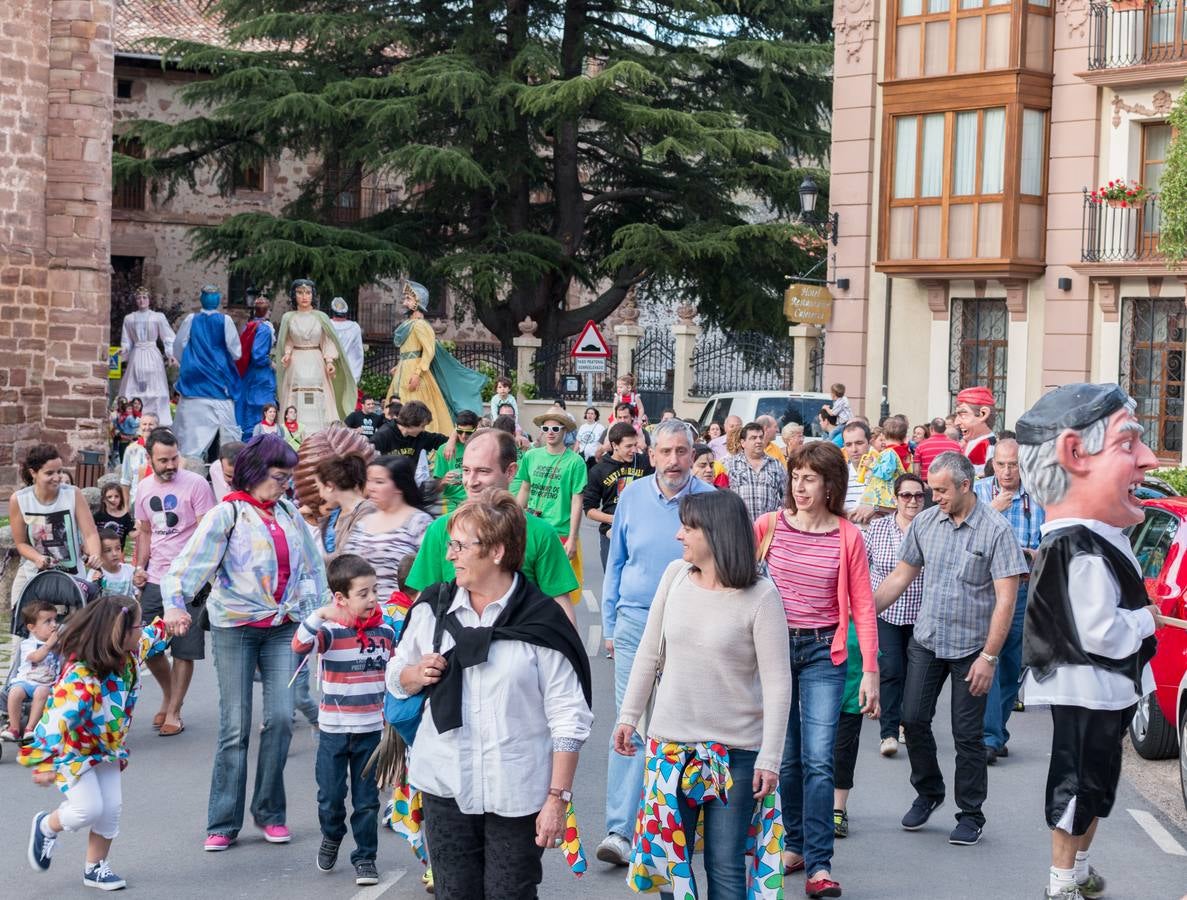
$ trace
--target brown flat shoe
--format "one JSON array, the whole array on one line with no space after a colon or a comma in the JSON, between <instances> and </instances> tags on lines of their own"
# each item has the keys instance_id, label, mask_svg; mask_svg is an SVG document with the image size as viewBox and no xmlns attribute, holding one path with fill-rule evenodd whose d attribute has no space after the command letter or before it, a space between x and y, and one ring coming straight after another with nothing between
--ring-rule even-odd
<instances>
[{"instance_id":1,"label":"brown flat shoe","mask_svg":"<svg viewBox=\"0 0 1187 900\"><path fill-rule=\"evenodd\" d=\"M162 727L166 718L166 714L159 712L153 716L152 723L152 729L159 731Z\"/></svg>"},{"instance_id":2,"label":"brown flat shoe","mask_svg":"<svg viewBox=\"0 0 1187 900\"><path fill-rule=\"evenodd\" d=\"M185 729L184 723L180 723L176 726L171 724L163 724L158 732L159 736L175 736L183 732Z\"/></svg>"}]
</instances>

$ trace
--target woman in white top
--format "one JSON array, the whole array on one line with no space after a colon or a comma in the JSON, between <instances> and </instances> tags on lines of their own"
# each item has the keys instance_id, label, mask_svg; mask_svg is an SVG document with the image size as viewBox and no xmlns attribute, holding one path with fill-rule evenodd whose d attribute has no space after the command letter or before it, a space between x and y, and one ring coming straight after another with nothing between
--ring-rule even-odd
<instances>
[{"instance_id":1,"label":"woman in white top","mask_svg":"<svg viewBox=\"0 0 1187 900\"><path fill-rule=\"evenodd\" d=\"M387 669L388 690L401 699L427 689L428 697L410 756L409 784L423 793L427 843L431 852L436 896L445 900L480 897L533 898L542 877L541 852L561 843L580 748L589 736L592 719L588 657L575 630L559 606L521 575L527 527L523 512L509 492L493 489L465 503L451 515L447 556L456 569L456 582L427 587L410 612L396 653ZM445 618L438 653L432 651L438 613Z\"/></svg>"},{"instance_id":2,"label":"woman in white top","mask_svg":"<svg viewBox=\"0 0 1187 900\"><path fill-rule=\"evenodd\" d=\"M13 493L9 501L9 518L14 542L22 560L13 583L11 603L15 607L27 582L37 572L55 566L78 578L85 578L86 568L98 569L100 561L100 543L91 510L82 492L69 484L62 484L63 466L59 451L52 444L38 444L31 448L21 466L21 476L27 486Z\"/></svg>"},{"instance_id":3,"label":"woman in white top","mask_svg":"<svg viewBox=\"0 0 1187 900\"><path fill-rule=\"evenodd\" d=\"M252 438L261 434L280 434L280 426L277 421L278 415L278 407L275 403L269 402L262 407L261 414L262 418L260 422L255 425L252 434Z\"/></svg>"},{"instance_id":4,"label":"woman in white top","mask_svg":"<svg viewBox=\"0 0 1187 900\"><path fill-rule=\"evenodd\" d=\"M393 591L400 590L397 574L401 560L408 554L415 555L432 520L424 510L426 503L414 477L412 457L392 455L374 459L367 467L365 495L375 509L356 523L341 547L336 546L336 552L356 554L367 560L376 570L377 578L376 590L380 603L387 603Z\"/></svg>"},{"instance_id":5,"label":"woman in white top","mask_svg":"<svg viewBox=\"0 0 1187 900\"><path fill-rule=\"evenodd\" d=\"M654 689L654 707L646 727L648 750L643 815L652 815L658 796L670 797L670 792L655 785L669 767L679 776L685 760L720 759L721 749L734 785L721 798L695 797L681 786L676 793L689 857L696 840L696 821L701 808L704 812L705 865L709 897L746 897L746 844L757 801L776 790L791 698L791 677L782 605L776 586L757 575L755 540L747 510L739 495L726 491L688 495L681 501L678 539L683 545L683 559L669 564L658 589L636 655L614 735L614 751L629 756L637 752L632 737ZM638 841L632 849L631 875L662 879L657 883L672 890L652 840L652 852L645 852ZM669 863L684 850L674 848L666 855ZM779 867L778 849L773 853L774 865ZM664 675L657 686L657 669Z\"/></svg>"},{"instance_id":6,"label":"woman in white top","mask_svg":"<svg viewBox=\"0 0 1187 900\"><path fill-rule=\"evenodd\" d=\"M573 449L580 455L584 457L588 465L592 465L595 460L595 455L606 432L606 427L599 422L600 414L595 407L588 407L585 412L583 424L577 430Z\"/></svg>"}]
</instances>

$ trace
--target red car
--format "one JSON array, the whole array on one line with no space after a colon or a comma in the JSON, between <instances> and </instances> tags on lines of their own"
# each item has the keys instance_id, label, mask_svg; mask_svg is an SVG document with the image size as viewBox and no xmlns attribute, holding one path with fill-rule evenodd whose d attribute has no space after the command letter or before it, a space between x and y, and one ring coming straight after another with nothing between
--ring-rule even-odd
<instances>
[{"instance_id":1,"label":"red car","mask_svg":"<svg viewBox=\"0 0 1187 900\"><path fill-rule=\"evenodd\" d=\"M1151 664L1156 685L1155 693L1140 700L1129 730L1132 742L1137 753L1146 759L1167 759L1179 754L1181 787L1187 805L1187 631L1174 627L1163 627L1157 631L1158 650ZM1145 520L1128 531L1132 547L1141 566L1149 597L1168 616L1183 619L1187 616L1187 497L1159 497L1144 500Z\"/></svg>"}]
</instances>

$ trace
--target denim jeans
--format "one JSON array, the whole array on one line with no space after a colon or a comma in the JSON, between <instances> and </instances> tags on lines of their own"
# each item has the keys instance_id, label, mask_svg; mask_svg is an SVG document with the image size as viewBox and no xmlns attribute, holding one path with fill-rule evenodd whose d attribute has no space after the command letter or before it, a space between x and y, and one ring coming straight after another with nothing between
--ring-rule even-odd
<instances>
[{"instance_id":1,"label":"denim jeans","mask_svg":"<svg viewBox=\"0 0 1187 900\"><path fill-rule=\"evenodd\" d=\"M1020 685L1023 631L1029 582L1023 582L1019 588L1011 627L1006 640L1000 651L994 679L986 699L986 707L984 719L984 744L1000 751L1009 741L1009 732L1006 725L1016 702Z\"/></svg>"},{"instance_id":2,"label":"denim jeans","mask_svg":"<svg viewBox=\"0 0 1187 900\"><path fill-rule=\"evenodd\" d=\"M893 737L897 739L901 719L902 699L907 667L907 646L913 634L914 624L895 625L878 618L877 623L879 646L880 692L881 704L880 735L882 739Z\"/></svg>"},{"instance_id":3,"label":"denim jeans","mask_svg":"<svg viewBox=\"0 0 1187 900\"><path fill-rule=\"evenodd\" d=\"M211 627L211 640L219 692L219 736L211 781L207 833L236 837L242 827L246 792L248 747L252 729L253 675L258 666L262 676L264 729L261 735L251 809L252 816L260 826L285 824L286 802L283 774L292 734L293 691L287 686L298 661L290 646L297 624L287 623L269 628L243 627Z\"/></svg>"},{"instance_id":4,"label":"denim jeans","mask_svg":"<svg viewBox=\"0 0 1187 900\"><path fill-rule=\"evenodd\" d=\"M984 825L982 806L987 794L986 759L982 735L986 696L973 696L965 679L979 652L954 660L940 659L912 638L908 647L909 661L903 703L903 721L911 769L911 782L919 796L935 801L943 801L945 794L945 783L937 758L937 749L932 727L938 697L945 681L951 676L951 725L956 754L955 780L955 799L958 807L957 820L967 817L980 827Z\"/></svg>"},{"instance_id":5,"label":"denim jeans","mask_svg":"<svg viewBox=\"0 0 1187 900\"><path fill-rule=\"evenodd\" d=\"M746 897L747 867L745 849L755 806L752 783L757 751L729 748L729 767L733 785L727 796L727 802L709 801L702 807L687 807L683 790L678 790L677 799L688 850L688 861L691 866L696 840L697 818L703 809L704 863L708 883L707 900L734 900ZM660 898L671 898L673 894L661 891Z\"/></svg>"},{"instance_id":6,"label":"denim jeans","mask_svg":"<svg viewBox=\"0 0 1187 900\"><path fill-rule=\"evenodd\" d=\"M599 550L603 571L605 570L607 564L610 542L609 533L603 533L599 532Z\"/></svg>"},{"instance_id":7,"label":"denim jeans","mask_svg":"<svg viewBox=\"0 0 1187 900\"><path fill-rule=\"evenodd\" d=\"M642 793L645 756L643 738L637 733L634 739L637 751L632 758L615 753L611 742L607 768L606 807L606 831L624 837L628 842L632 840ZM616 717L621 706L629 680L631 668L644 629L646 615L632 610L629 614L619 611L615 625L614 638L615 707Z\"/></svg>"},{"instance_id":8,"label":"denim jeans","mask_svg":"<svg viewBox=\"0 0 1187 900\"><path fill-rule=\"evenodd\" d=\"M780 773L780 783L786 850L805 856L805 872L810 876L821 870L830 871L834 840L833 822L834 776L833 763L835 740L847 672L847 664L834 665L830 654L834 628L802 636L788 634L793 687L787 732Z\"/></svg>"},{"instance_id":9,"label":"denim jeans","mask_svg":"<svg viewBox=\"0 0 1187 900\"><path fill-rule=\"evenodd\" d=\"M356 848L351 855L351 862L356 865L363 860L375 860L377 854L379 797L374 771L364 778L362 772L381 738L382 730L362 733L341 733L319 732L315 771L318 788L318 813L322 835L339 843L346 835L346 800L348 781L352 807L350 823Z\"/></svg>"}]
</instances>

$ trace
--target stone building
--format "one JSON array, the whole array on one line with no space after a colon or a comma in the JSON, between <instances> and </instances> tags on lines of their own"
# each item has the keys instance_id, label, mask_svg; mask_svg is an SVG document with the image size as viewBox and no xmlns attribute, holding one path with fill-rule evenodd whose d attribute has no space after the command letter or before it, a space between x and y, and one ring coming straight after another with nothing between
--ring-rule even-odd
<instances>
[{"instance_id":1,"label":"stone building","mask_svg":"<svg viewBox=\"0 0 1187 900\"><path fill-rule=\"evenodd\" d=\"M826 352L825 382L844 381L866 414L876 416L885 385L891 409L916 421L950 411L958 388L977 383L992 387L1006 428L1047 389L1077 380L1118 381L1137 401L1149 445L1168 463L1184 459L1184 341L1187 325L1183 274L1170 271L1158 252L1160 218L1157 191L1172 134L1167 118L1187 71L1183 3L1172 0L838 0L833 18L836 32L831 202L841 225L835 276L849 281L837 290ZM1141 182L1150 192L1136 203L1104 203L1093 190L1117 180Z\"/></svg>"}]
</instances>

